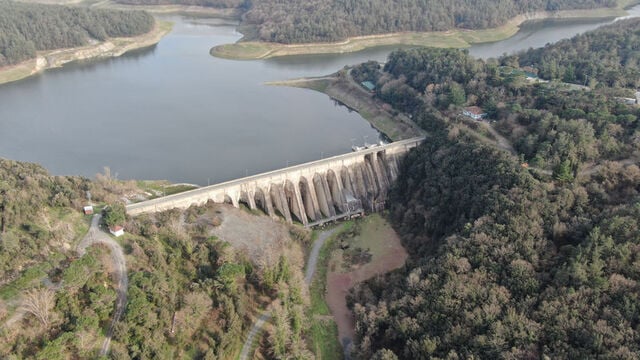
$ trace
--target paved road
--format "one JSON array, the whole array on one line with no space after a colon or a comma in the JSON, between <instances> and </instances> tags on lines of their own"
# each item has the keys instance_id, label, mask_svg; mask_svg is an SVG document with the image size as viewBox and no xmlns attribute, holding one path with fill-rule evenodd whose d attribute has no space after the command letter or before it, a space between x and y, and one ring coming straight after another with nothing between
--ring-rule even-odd
<instances>
[{"instance_id":1,"label":"paved road","mask_svg":"<svg viewBox=\"0 0 640 360\"><path fill-rule=\"evenodd\" d=\"M317 266L319 252L326 240L338 230L338 228L333 228L320 233L317 239L314 243L307 263L308 263L305 275L305 284L310 285Z\"/></svg>"},{"instance_id":2,"label":"paved road","mask_svg":"<svg viewBox=\"0 0 640 360\"><path fill-rule=\"evenodd\" d=\"M337 231L337 228L333 228L320 233L313 245L309 258L304 280L308 286L311 282L316 269L320 250L328 238ZM252 327L243 345L239 358L239 360L249 360L249 353L253 347L253 344L257 336L261 333L262 329L266 322L270 320L271 313L268 307L263 314L258 318Z\"/></svg>"},{"instance_id":3,"label":"paved road","mask_svg":"<svg viewBox=\"0 0 640 360\"><path fill-rule=\"evenodd\" d=\"M102 244L107 245L110 249L111 257L117 281L117 296L114 315L99 355L104 356L108 353L115 323L120 319L124 312L127 299L127 295L128 279L125 259L122 247L106 233L100 230L99 225L101 215L97 214L93 216L91 226L89 231L77 246L77 251L80 256L84 255L87 247L96 244Z\"/></svg>"}]
</instances>

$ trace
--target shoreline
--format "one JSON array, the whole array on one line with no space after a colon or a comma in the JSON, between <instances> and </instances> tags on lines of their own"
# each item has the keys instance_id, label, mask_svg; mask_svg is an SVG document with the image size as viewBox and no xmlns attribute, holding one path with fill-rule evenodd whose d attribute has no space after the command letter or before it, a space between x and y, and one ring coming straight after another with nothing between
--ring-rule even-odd
<instances>
[{"instance_id":1,"label":"shoreline","mask_svg":"<svg viewBox=\"0 0 640 360\"><path fill-rule=\"evenodd\" d=\"M130 5L117 3L112 0L103 0L90 6L93 8L99 8L119 10L133 10L146 11L153 14L184 14L196 16L198 15L217 18L239 20L242 14L241 10L234 8L217 8L193 5L181 5L177 4L173 5Z\"/></svg>"},{"instance_id":2,"label":"shoreline","mask_svg":"<svg viewBox=\"0 0 640 360\"><path fill-rule=\"evenodd\" d=\"M331 54L355 52L369 48L398 45L453 48L467 48L474 44L499 41L509 38L516 34L524 22L549 19L614 18L628 14L625 7L599 9L546 11L528 13L516 16L503 25L495 28L475 30L451 30L444 32L405 32L351 37L339 42L321 43L285 44L256 41L239 42L214 46L210 50L210 54L215 57L237 60L253 60L266 59L274 57L304 55ZM634 1L626 7L639 3Z\"/></svg>"},{"instance_id":3,"label":"shoreline","mask_svg":"<svg viewBox=\"0 0 640 360\"><path fill-rule=\"evenodd\" d=\"M392 141L397 141L421 136L425 136L425 132L421 129L405 114L394 110L391 106L387 106L378 99L374 97L351 78L350 72L341 70L340 72L326 76L310 78L302 78L264 83L269 86L282 86L302 88L320 92L328 96L333 100L355 111L373 127L384 136Z\"/></svg>"},{"instance_id":4,"label":"shoreline","mask_svg":"<svg viewBox=\"0 0 640 360\"><path fill-rule=\"evenodd\" d=\"M171 31L172 23L156 19L154 27L150 32L134 37L128 37L112 38L97 44L79 47L38 52L36 57L11 66L0 68L0 85L21 80L38 74L46 70L61 67L68 63L83 60L90 60L114 57L118 57L130 51L146 48L155 45L167 34Z\"/></svg>"}]
</instances>

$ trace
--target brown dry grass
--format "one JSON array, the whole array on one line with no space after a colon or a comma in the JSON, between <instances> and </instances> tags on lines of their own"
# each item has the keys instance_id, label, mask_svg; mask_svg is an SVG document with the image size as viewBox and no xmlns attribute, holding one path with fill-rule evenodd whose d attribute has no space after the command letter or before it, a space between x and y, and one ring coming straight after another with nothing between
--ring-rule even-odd
<instances>
[{"instance_id":1,"label":"brown dry grass","mask_svg":"<svg viewBox=\"0 0 640 360\"><path fill-rule=\"evenodd\" d=\"M348 292L355 284L396 269L402 266L408 256L407 252L402 246L398 236L392 228L381 216L374 214L364 219L361 224L361 231L359 235L347 240L350 247L358 247L368 250L372 255L371 262L361 266L357 266L354 271L343 272L343 250L335 250L329 262L329 271L327 279L327 293L326 297L327 303L336 321L341 342L346 338L352 339L354 334L354 325L353 314L348 308L346 302L346 296Z\"/></svg>"},{"instance_id":2,"label":"brown dry grass","mask_svg":"<svg viewBox=\"0 0 640 360\"><path fill-rule=\"evenodd\" d=\"M287 256L289 262L297 268L302 268L304 263L303 252L299 244L292 240L288 225L281 221L275 220L265 215L258 215L242 209L237 209L229 205L221 204L216 204L202 216L209 219L218 218L221 222L219 226L212 227L210 232L221 240L229 242L235 249L245 252L258 267L273 266L278 260L281 254Z\"/></svg>"}]
</instances>

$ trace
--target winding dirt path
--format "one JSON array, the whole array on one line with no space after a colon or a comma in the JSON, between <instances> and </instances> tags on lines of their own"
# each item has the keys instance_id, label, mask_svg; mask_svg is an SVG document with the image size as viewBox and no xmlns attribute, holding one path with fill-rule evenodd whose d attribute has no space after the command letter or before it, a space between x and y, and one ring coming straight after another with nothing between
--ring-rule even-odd
<instances>
[{"instance_id":1,"label":"winding dirt path","mask_svg":"<svg viewBox=\"0 0 640 360\"><path fill-rule=\"evenodd\" d=\"M310 285L311 282L316 269L320 250L328 238L338 230L338 228L333 228L320 233L313 245L309 258L304 280L306 285ZM249 360L249 354L257 337L262 331L263 326L271 319L271 312L269 306L254 323L243 345L241 352L239 356L239 360Z\"/></svg>"},{"instance_id":2,"label":"winding dirt path","mask_svg":"<svg viewBox=\"0 0 640 360\"><path fill-rule=\"evenodd\" d=\"M95 244L103 244L109 247L117 281L117 296L114 314L100 352L100 356L104 356L108 353L113 333L115 323L120 319L124 312L127 299L128 276L127 274L125 258L122 247L113 239L104 232L100 230L99 225L101 215L97 214L92 217L91 227L89 231L77 246L77 252L82 257L86 252L86 248Z\"/></svg>"},{"instance_id":3,"label":"winding dirt path","mask_svg":"<svg viewBox=\"0 0 640 360\"><path fill-rule=\"evenodd\" d=\"M249 353L253 347L253 344L257 337L259 333L260 334L265 323L270 320L271 316L271 312L268 307L263 314L257 319L249 333L243 345L239 358L241 360L245 360L249 359Z\"/></svg>"},{"instance_id":4,"label":"winding dirt path","mask_svg":"<svg viewBox=\"0 0 640 360\"><path fill-rule=\"evenodd\" d=\"M314 243L307 263L307 267L304 278L305 282L308 286L310 285L317 266L318 256L319 258L319 253L326 240L338 230L337 226L336 228L331 229L327 230L320 233L317 239Z\"/></svg>"}]
</instances>

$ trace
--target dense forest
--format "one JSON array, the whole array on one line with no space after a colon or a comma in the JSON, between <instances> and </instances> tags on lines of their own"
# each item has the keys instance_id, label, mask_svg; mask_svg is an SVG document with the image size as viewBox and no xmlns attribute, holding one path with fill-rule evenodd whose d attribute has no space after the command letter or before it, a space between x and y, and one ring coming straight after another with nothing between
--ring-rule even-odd
<instances>
[{"instance_id":1,"label":"dense forest","mask_svg":"<svg viewBox=\"0 0 640 360\"><path fill-rule=\"evenodd\" d=\"M283 358L285 354L309 359L304 334L308 322L303 311L307 299L301 271L299 244L280 239L286 248L270 262L256 264L244 253L211 235L209 230L220 222L210 204L183 211L176 210L124 220L127 235L119 239L126 257L128 274L127 303L123 316L114 328L109 357L116 359L188 358L209 359L232 358L238 353L255 309L279 299L272 307L274 324L263 359ZM94 180L78 177L51 176L39 165L0 159L0 357L4 359L96 359L113 315L117 289L112 274L114 270L107 247L92 245L84 256L78 257L75 246L87 232L90 217L80 214L88 193L95 204L113 204L107 216L123 205L118 205L123 194L139 191L135 181L123 182L101 174ZM305 241L306 231L295 231L296 239Z\"/></svg>"},{"instance_id":2,"label":"dense forest","mask_svg":"<svg viewBox=\"0 0 640 360\"><path fill-rule=\"evenodd\" d=\"M284 43L321 42L341 40L345 37L408 31L444 31L457 28L468 29L490 28L501 25L514 16L531 11L615 7L618 3L614 0L562 0L558 1L536 0L455 0L451 1L403 0L394 1L372 0L254 0L251 9L246 13L244 23L257 27L257 32L259 40Z\"/></svg>"},{"instance_id":3,"label":"dense forest","mask_svg":"<svg viewBox=\"0 0 640 360\"><path fill-rule=\"evenodd\" d=\"M112 37L124 37L140 35L149 32L154 24L154 18L146 12L134 11L122 11L50 5L21 3L5 0L0 0L0 67L17 63L36 56L36 51L75 47L86 45L95 40L103 41Z\"/></svg>"},{"instance_id":4,"label":"dense forest","mask_svg":"<svg viewBox=\"0 0 640 360\"><path fill-rule=\"evenodd\" d=\"M561 80L566 82L583 84L593 87L599 84L609 87L629 87L636 88L640 86L640 50L638 46L640 34L640 20L636 19L629 22L619 22L600 30L579 35L571 39L561 41L554 44L550 44L543 48L523 52L517 55L520 65L535 64L540 77L550 80Z\"/></svg>"},{"instance_id":5,"label":"dense forest","mask_svg":"<svg viewBox=\"0 0 640 360\"><path fill-rule=\"evenodd\" d=\"M528 12L615 7L619 4L617 0L454 0L450 1L412 0L387 1L383 0L116 0L121 3L153 5L158 4L176 4L209 6L220 8L238 8L244 11L242 24L254 28L249 37L264 41L286 43L325 42L342 40L348 37L408 31L424 32L429 31L444 31L458 28L463 29L481 29L501 26L514 16Z\"/></svg>"},{"instance_id":6,"label":"dense forest","mask_svg":"<svg viewBox=\"0 0 640 360\"><path fill-rule=\"evenodd\" d=\"M374 63L365 63L352 71L354 77L377 82L377 97L411 115L430 134L427 141L403 161L397 183L390 194L390 217L412 256L405 269L357 286L348 299L356 315L355 357L363 359L492 358L517 359L559 358L601 358L636 359L640 356L640 169L637 164L640 147L640 108L619 102L613 95L608 83L590 91L553 83L527 82L512 56L487 62L471 58L466 51L427 49L393 52L382 70ZM579 38L589 42L614 36L629 49L640 48L636 20L626 20ZM563 60L568 63L586 61L581 52L569 46L581 42L575 39L562 44ZM487 121L477 122L460 115L462 106L481 106L488 114ZM553 46L518 55L523 58L549 59L557 50ZM627 56L622 49L606 56L613 62ZM610 71L626 73L625 61Z\"/></svg>"}]
</instances>

